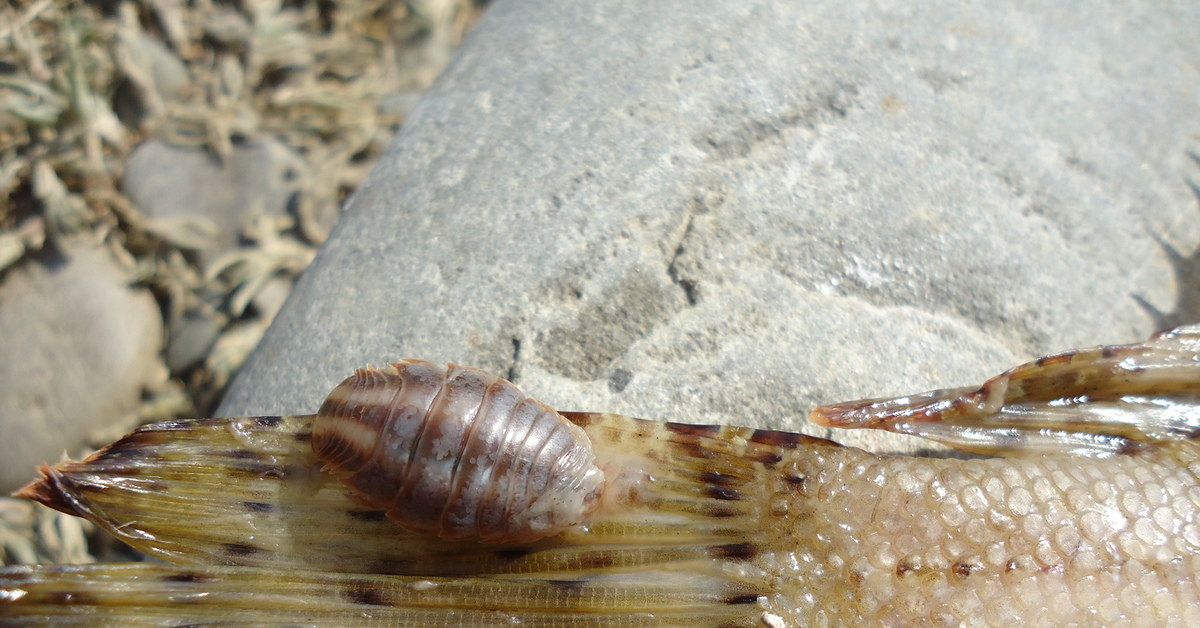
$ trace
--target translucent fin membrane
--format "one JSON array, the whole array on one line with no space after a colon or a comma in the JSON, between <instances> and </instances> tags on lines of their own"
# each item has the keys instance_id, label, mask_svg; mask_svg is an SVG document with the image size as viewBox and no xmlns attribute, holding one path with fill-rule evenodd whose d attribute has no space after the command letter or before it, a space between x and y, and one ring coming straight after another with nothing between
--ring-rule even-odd
<instances>
[{"instance_id":1,"label":"translucent fin membrane","mask_svg":"<svg viewBox=\"0 0 1200 628\"><path fill-rule=\"evenodd\" d=\"M708 591L720 590L722 583L696 588L691 581L686 589L669 577L650 579L634 577L620 581L588 580L429 578L360 574L336 574L307 570L268 571L263 568L135 563L50 567L19 567L0 570L0 623L6 626L96 626L101 625L148 626L208 624L231 625L381 626L416 627L517 625L526 626L671 626L752 625L744 609L757 600L747 597L730 599Z\"/></svg>"},{"instance_id":2,"label":"translucent fin membrane","mask_svg":"<svg viewBox=\"0 0 1200 628\"><path fill-rule=\"evenodd\" d=\"M1186 327L1163 333L1144 343L1094 348L1055 354L1017 367L985 382L981 387L934 391L922 394L888 399L874 399L823 406L814 410L810 417L813 422L833 427L882 429L931 439L967 451L999 455L1027 455L1057 451L1083 455L1108 455L1133 451L1141 444L1158 441L1194 439L1200 432L1200 327Z\"/></svg>"},{"instance_id":3,"label":"translucent fin membrane","mask_svg":"<svg viewBox=\"0 0 1200 628\"><path fill-rule=\"evenodd\" d=\"M356 505L336 479L322 472L307 446L312 417L262 417L169 422L144 427L82 462L66 462L42 469L43 477L21 490L20 495L89 519L136 548L185 567L135 565L0 569L0 617L55 620L73 617L111 617L114 623L215 619L261 623L293 623L309 608L316 624L353 625L346 618L363 611L361 601L347 600L346 588L370 582L375 599L395 600L370 616L403 619L394 625L506 625L513 615L524 625L752 625L762 612L758 602L765 587L744 564L756 554L764 499L754 492L766 484L760 475L805 437L754 430L660 424L611 415L572 414L588 434L609 478L603 505L585 524L556 537L516 546L447 541L407 533L379 511ZM404 597L427 581L437 584L439 593ZM181 616L180 600L189 600Z\"/></svg>"}]
</instances>

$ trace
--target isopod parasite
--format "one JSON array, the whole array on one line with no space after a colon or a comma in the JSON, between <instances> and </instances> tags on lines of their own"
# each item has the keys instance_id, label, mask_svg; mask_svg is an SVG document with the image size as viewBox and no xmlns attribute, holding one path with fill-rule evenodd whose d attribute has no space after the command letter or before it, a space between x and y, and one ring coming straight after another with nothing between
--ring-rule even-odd
<instances>
[{"instance_id":1,"label":"isopod parasite","mask_svg":"<svg viewBox=\"0 0 1200 628\"><path fill-rule=\"evenodd\" d=\"M386 515L414 533L435 534L447 540L477 539L489 543L522 543L552 536L580 523L598 506L605 475L595 465L589 439L583 430L546 405L523 395L512 383L478 369L450 364L446 369L421 360L401 360L382 369L360 368L331 392L317 414L312 433L313 453L365 504L388 511Z\"/></svg>"}]
</instances>

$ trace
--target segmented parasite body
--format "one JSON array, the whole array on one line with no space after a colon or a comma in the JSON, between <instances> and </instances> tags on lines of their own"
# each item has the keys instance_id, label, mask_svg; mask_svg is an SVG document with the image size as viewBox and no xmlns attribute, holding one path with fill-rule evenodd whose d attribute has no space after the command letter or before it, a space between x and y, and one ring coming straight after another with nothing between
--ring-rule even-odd
<instances>
[{"instance_id":1,"label":"segmented parasite body","mask_svg":"<svg viewBox=\"0 0 1200 628\"><path fill-rule=\"evenodd\" d=\"M312 432L312 451L367 505L381 509L411 532L434 534L449 540L479 539L491 543L523 543L554 535L582 522L597 506L603 479L584 431L541 402L525 397L509 382L473 368L449 365L448 370L420 360L403 360L384 369L361 368L335 388L317 413Z\"/></svg>"},{"instance_id":2,"label":"segmented parasite body","mask_svg":"<svg viewBox=\"0 0 1200 628\"><path fill-rule=\"evenodd\" d=\"M612 414L555 412L478 370L413 361L359 371L335 390L317 416L272 416L166 422L141 428L84 461L49 466L19 494L86 519L166 563L0 568L0 624L157 625L636 626L882 626L1200 627L1200 326L1164 333L1144 343L1064 352L1016 367L976 387L820 407L810 419L833 427L882 429L918 436L989 457L957 459L874 454L799 434L759 429L646 421Z\"/></svg>"}]
</instances>

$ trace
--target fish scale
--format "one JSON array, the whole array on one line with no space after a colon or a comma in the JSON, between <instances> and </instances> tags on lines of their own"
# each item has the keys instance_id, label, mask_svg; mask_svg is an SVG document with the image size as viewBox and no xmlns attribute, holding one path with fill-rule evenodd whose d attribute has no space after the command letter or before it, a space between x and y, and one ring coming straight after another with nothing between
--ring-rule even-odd
<instances>
[{"instance_id":1,"label":"fish scale","mask_svg":"<svg viewBox=\"0 0 1200 628\"><path fill-rule=\"evenodd\" d=\"M975 618L987 625L1196 626L1198 597L1200 488L1196 479L1197 448L1189 442L1150 453L1105 460L1051 455L1027 459L940 460L854 455L797 455L787 462L793 471L814 479L799 492L780 487L793 505L811 509L801 518L785 517L769 547L789 548L770 561L776 565L823 565L822 570L776 568L774 576L780 584L769 609L795 626L818 625L827 618L836 625L912 625L925 618L955 626ZM1093 485L1115 476L1153 478L1148 482L1096 491ZM1115 603L1079 603L1090 597L1112 597ZM1155 504L1144 498L1152 492L1160 496Z\"/></svg>"}]
</instances>

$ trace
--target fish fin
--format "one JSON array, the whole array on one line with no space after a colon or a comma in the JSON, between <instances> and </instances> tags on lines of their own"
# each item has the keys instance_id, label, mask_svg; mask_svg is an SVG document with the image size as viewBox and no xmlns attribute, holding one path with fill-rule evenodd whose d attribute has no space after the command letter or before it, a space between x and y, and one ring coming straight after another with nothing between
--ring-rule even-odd
<instances>
[{"instance_id":1,"label":"fish fin","mask_svg":"<svg viewBox=\"0 0 1200 628\"><path fill-rule=\"evenodd\" d=\"M1158 334L1146 342L1076 350L1050 355L1014 368L974 388L962 388L887 399L871 399L817 407L809 417L815 423L831 427L878 429L922 437L965 451L993 455L1021 456L1057 452L1096 456L1131 453L1156 443L1194 439L1200 436L1200 326L1187 326Z\"/></svg>"},{"instance_id":2,"label":"fish fin","mask_svg":"<svg viewBox=\"0 0 1200 628\"><path fill-rule=\"evenodd\" d=\"M0 622L7 626L38 625L73 626L209 625L404 626L554 626L573 628L609 626L755 626L761 614L758 597L749 591L729 587L727 581L702 582L669 571L618 578L575 578L549 579L532 577L458 578L333 573L301 568L284 570L224 565L174 565L159 563L120 563L70 566L23 566L0 568Z\"/></svg>"},{"instance_id":3,"label":"fish fin","mask_svg":"<svg viewBox=\"0 0 1200 628\"><path fill-rule=\"evenodd\" d=\"M541 541L509 545L445 540L407 532L379 510L357 504L335 474L322 473L308 445L313 416L293 416L173 421L144 426L82 461L67 461L41 469L41 477L17 493L74 516L87 518L134 548L170 562L250 565L276 568L315 567L337 572L371 572L434 576L541 572L549 578L610 566L645 569L707 561L735 546L753 543L762 515L760 477L788 451L810 441L836 448L829 441L765 430L652 422L615 415L574 413L572 418L583 425L608 480L601 506L582 525Z\"/></svg>"},{"instance_id":4,"label":"fish fin","mask_svg":"<svg viewBox=\"0 0 1200 628\"><path fill-rule=\"evenodd\" d=\"M279 575L311 571L326 579L369 573L400 583L432 581L477 588L480 601L468 614L486 606L527 625L550 624L549 613L521 606L529 584L567 591L566 610L593 599L587 618L556 625L635 625L650 615L669 625L754 625L772 585L754 574L764 546L764 518L778 516L762 492L779 489L763 479L776 476L792 450L811 446L844 450L830 441L770 430L651 422L610 414L567 413L588 435L607 483L601 505L583 524L554 537L523 544L492 544L446 540L406 532L379 511L353 503L336 476L323 472L308 446L313 416L295 416L177 421L145 426L81 462L68 461L42 470L43 477L22 490L20 495L89 519L135 548L170 562L232 569L229 574L253 574L269 588ZM37 572L49 584L78 576L97 591L110 590L107 572L83 571ZM239 585L213 579L214 593L237 592ZM437 625L405 606L413 625ZM678 610L649 611L650 606L669 606L680 599Z\"/></svg>"}]
</instances>

